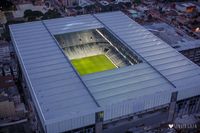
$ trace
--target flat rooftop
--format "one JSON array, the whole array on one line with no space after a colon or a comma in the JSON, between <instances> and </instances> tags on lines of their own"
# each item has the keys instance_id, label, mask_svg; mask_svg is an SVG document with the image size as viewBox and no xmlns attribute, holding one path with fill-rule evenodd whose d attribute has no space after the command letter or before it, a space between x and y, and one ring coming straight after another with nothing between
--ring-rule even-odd
<instances>
[{"instance_id":1,"label":"flat rooftop","mask_svg":"<svg viewBox=\"0 0 200 133\"><path fill-rule=\"evenodd\" d=\"M19 61L23 73L44 129L48 132L61 132L77 128L95 123L95 112L104 111L104 119L105 121L168 103L170 102L171 92L178 91L178 100L184 99L192 96L196 96L200 94L200 68L156 36L121 12L112 12L90 15L86 15L33 22L20 24L10 25L11 36ZM105 28L122 43L143 60L142 63L97 73L81 76L79 75L63 52L54 36L61 34L92 29Z\"/></svg>"},{"instance_id":2,"label":"flat rooftop","mask_svg":"<svg viewBox=\"0 0 200 133\"><path fill-rule=\"evenodd\" d=\"M154 24L150 24L143 26L146 28L150 31L155 35L160 38L172 47L179 51L187 50L190 49L199 48L200 46L200 39L195 39L191 37L186 34L181 33L181 34L177 32L175 28L165 23L152 23Z\"/></svg>"}]
</instances>

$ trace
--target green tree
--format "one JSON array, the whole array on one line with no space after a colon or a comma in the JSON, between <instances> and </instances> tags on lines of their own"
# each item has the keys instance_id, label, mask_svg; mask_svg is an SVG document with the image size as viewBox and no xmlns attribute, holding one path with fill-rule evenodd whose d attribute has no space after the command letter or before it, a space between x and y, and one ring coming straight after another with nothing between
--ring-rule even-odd
<instances>
[{"instance_id":1,"label":"green tree","mask_svg":"<svg viewBox=\"0 0 200 133\"><path fill-rule=\"evenodd\" d=\"M141 0L135 0L133 1L137 4L140 4L141 2Z\"/></svg>"},{"instance_id":2,"label":"green tree","mask_svg":"<svg viewBox=\"0 0 200 133\"><path fill-rule=\"evenodd\" d=\"M27 9L29 10L25 10L24 13L24 18L28 18L30 15L31 17L32 11L33 10Z\"/></svg>"},{"instance_id":3,"label":"green tree","mask_svg":"<svg viewBox=\"0 0 200 133\"><path fill-rule=\"evenodd\" d=\"M30 21L33 21L37 19L38 18L43 17L44 14L40 11L39 11L25 10L24 13L24 18L27 18L29 22Z\"/></svg>"},{"instance_id":4,"label":"green tree","mask_svg":"<svg viewBox=\"0 0 200 133\"><path fill-rule=\"evenodd\" d=\"M33 16L34 16L38 18L43 16L44 14L40 11L34 11L32 12Z\"/></svg>"},{"instance_id":5,"label":"green tree","mask_svg":"<svg viewBox=\"0 0 200 133\"><path fill-rule=\"evenodd\" d=\"M6 11L7 10L11 10L15 9L15 6L11 1L7 0L0 0L0 10Z\"/></svg>"},{"instance_id":6,"label":"green tree","mask_svg":"<svg viewBox=\"0 0 200 133\"><path fill-rule=\"evenodd\" d=\"M91 12L92 11L96 8L95 5L88 5L83 8L88 12Z\"/></svg>"},{"instance_id":7,"label":"green tree","mask_svg":"<svg viewBox=\"0 0 200 133\"><path fill-rule=\"evenodd\" d=\"M53 10L49 9L44 15L42 19L48 19L57 18L61 17L61 15L57 10Z\"/></svg>"},{"instance_id":8,"label":"green tree","mask_svg":"<svg viewBox=\"0 0 200 133\"><path fill-rule=\"evenodd\" d=\"M75 9L77 10L81 10L83 8L80 6L76 6Z\"/></svg>"}]
</instances>

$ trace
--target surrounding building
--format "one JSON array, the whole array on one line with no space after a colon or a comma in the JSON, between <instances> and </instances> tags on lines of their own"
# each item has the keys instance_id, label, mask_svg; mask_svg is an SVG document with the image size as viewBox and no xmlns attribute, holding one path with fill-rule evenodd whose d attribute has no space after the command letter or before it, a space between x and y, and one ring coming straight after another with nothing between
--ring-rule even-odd
<instances>
[{"instance_id":1,"label":"surrounding building","mask_svg":"<svg viewBox=\"0 0 200 133\"><path fill-rule=\"evenodd\" d=\"M69 131L73 132L77 131L101 133L124 132L133 127L149 127L153 125L159 126L168 123L173 123L173 120L180 115L198 113L200 110L200 82L200 68L195 64L146 29L135 22L121 12L105 13L62 18L21 24L10 25L10 31L12 40L18 59L22 74L22 78L24 89L28 98L32 101L30 105L35 113L35 118L38 128L48 133L53 133ZM106 71L82 75L79 70L73 63L73 59L81 58L99 54L104 55L114 64L116 68Z\"/></svg>"},{"instance_id":2,"label":"surrounding building","mask_svg":"<svg viewBox=\"0 0 200 133\"><path fill-rule=\"evenodd\" d=\"M10 122L12 120L20 119L20 117L24 116L26 112L26 110L24 104L21 102L20 95L15 84L14 80L12 76L0 76L0 118L6 121L6 122ZM2 123L2 121L1 120L0 127Z\"/></svg>"},{"instance_id":3,"label":"surrounding building","mask_svg":"<svg viewBox=\"0 0 200 133\"><path fill-rule=\"evenodd\" d=\"M15 88L16 87L12 76L1 76L0 78L1 78L0 82L1 88L7 89L11 88Z\"/></svg>"},{"instance_id":4,"label":"surrounding building","mask_svg":"<svg viewBox=\"0 0 200 133\"><path fill-rule=\"evenodd\" d=\"M191 3L177 3L176 5L176 9L179 11L187 13L191 13L195 10L197 10L197 8L195 4Z\"/></svg>"},{"instance_id":5,"label":"surrounding building","mask_svg":"<svg viewBox=\"0 0 200 133\"><path fill-rule=\"evenodd\" d=\"M10 61L9 60L11 59L10 54L10 47L9 43L4 41L0 41L0 62Z\"/></svg>"},{"instance_id":6,"label":"surrounding building","mask_svg":"<svg viewBox=\"0 0 200 133\"><path fill-rule=\"evenodd\" d=\"M61 3L61 4L66 6L69 7L76 5L79 5L77 4L82 2L78 2L82 0L55 0L56 2Z\"/></svg>"},{"instance_id":7,"label":"surrounding building","mask_svg":"<svg viewBox=\"0 0 200 133\"><path fill-rule=\"evenodd\" d=\"M186 34L184 34L179 30L176 31L176 28L173 27L165 23L153 23L155 24L151 24L144 26L155 35L157 36L181 53L191 60L192 61L197 64L200 65L200 39L195 39L191 37Z\"/></svg>"},{"instance_id":8,"label":"surrounding building","mask_svg":"<svg viewBox=\"0 0 200 133\"><path fill-rule=\"evenodd\" d=\"M24 17L24 13L26 10L39 11L43 13L46 13L48 11L47 7L43 4L44 5L40 5L26 4L19 4L19 6L18 4L16 8L18 9L16 11L12 11L13 17L16 19L20 19Z\"/></svg>"},{"instance_id":9,"label":"surrounding building","mask_svg":"<svg viewBox=\"0 0 200 133\"><path fill-rule=\"evenodd\" d=\"M78 3L79 6L83 7L87 6L92 5L95 3L90 0L79 0Z\"/></svg>"},{"instance_id":10,"label":"surrounding building","mask_svg":"<svg viewBox=\"0 0 200 133\"><path fill-rule=\"evenodd\" d=\"M12 1L15 5L20 4L30 4L31 3L35 5L41 5L46 1L44 0L31 0L33 1L29 0L31 1L27 0L11 0L11 3Z\"/></svg>"},{"instance_id":11,"label":"surrounding building","mask_svg":"<svg viewBox=\"0 0 200 133\"><path fill-rule=\"evenodd\" d=\"M176 48L177 50L188 58L192 61L200 66L200 40L194 40L196 41L184 42L180 43Z\"/></svg>"},{"instance_id":12,"label":"surrounding building","mask_svg":"<svg viewBox=\"0 0 200 133\"><path fill-rule=\"evenodd\" d=\"M6 118L11 117L15 115L15 109L14 102L13 101L9 101L9 98L5 96L4 98L4 96L0 96L0 118Z\"/></svg>"},{"instance_id":13,"label":"surrounding building","mask_svg":"<svg viewBox=\"0 0 200 133\"><path fill-rule=\"evenodd\" d=\"M0 24L5 24L7 21L6 17L4 13L5 12L0 11Z\"/></svg>"},{"instance_id":14,"label":"surrounding building","mask_svg":"<svg viewBox=\"0 0 200 133\"><path fill-rule=\"evenodd\" d=\"M17 123L18 125L27 121L26 117L27 111L24 104L22 100L18 89L19 89L16 84L18 77L18 68L15 59L14 55L10 52L12 52L12 48L10 44L6 41L0 40L0 132L4 132L3 130L11 127Z\"/></svg>"}]
</instances>

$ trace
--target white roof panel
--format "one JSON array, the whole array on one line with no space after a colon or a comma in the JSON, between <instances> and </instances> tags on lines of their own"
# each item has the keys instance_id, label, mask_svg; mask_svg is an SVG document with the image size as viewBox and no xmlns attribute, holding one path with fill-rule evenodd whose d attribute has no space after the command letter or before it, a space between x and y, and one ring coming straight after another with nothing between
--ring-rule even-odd
<instances>
[{"instance_id":1,"label":"white roof panel","mask_svg":"<svg viewBox=\"0 0 200 133\"><path fill-rule=\"evenodd\" d=\"M92 97L87 90L86 86L83 83L80 78L76 73L67 59L59 48L54 39L45 27L42 21L34 22L21 24L11 25L10 28L13 39L14 37L15 49L17 52L20 62L22 66L23 73L26 75L27 79L31 86L32 96L38 106L37 109L43 118L41 118L45 121L64 117L67 119L81 114L80 110L84 109L86 111L90 112L90 109L97 109L98 107Z\"/></svg>"},{"instance_id":2,"label":"white roof panel","mask_svg":"<svg viewBox=\"0 0 200 133\"><path fill-rule=\"evenodd\" d=\"M45 20L44 22L46 26L47 26L51 33L55 35L55 34L59 34L73 32L84 30L99 28L100 28L104 27L94 18L90 15L82 15L80 16L70 17L55 19L49 20Z\"/></svg>"},{"instance_id":3,"label":"white roof panel","mask_svg":"<svg viewBox=\"0 0 200 133\"><path fill-rule=\"evenodd\" d=\"M86 84L95 98L101 106L104 106L130 99L131 98L136 98L141 96L144 95L151 94L148 92L154 93L166 90L172 90L173 86L171 85L158 73L149 65L146 63L141 63L135 65L121 68L103 72L86 75L82 77L83 80ZM159 87L163 85L164 87Z\"/></svg>"},{"instance_id":4,"label":"white roof panel","mask_svg":"<svg viewBox=\"0 0 200 133\"><path fill-rule=\"evenodd\" d=\"M167 70L168 71L172 71L169 69L180 66L180 68L190 64L193 65L196 72L199 73L200 69L196 64L194 64L188 59L179 53L174 49L157 37L150 32L146 29L135 22L121 12L114 12L110 13L95 14L95 15L101 22L102 24L106 25L109 29L110 33L111 32L121 40L124 42L133 49L151 65L157 70L172 83L173 81L170 76L165 74ZM191 71L183 71L181 75L186 75L188 78L196 75L195 72ZM198 84L195 82L191 81L191 83L187 86L188 88L190 84ZM136 32L134 31L139 31L137 30L141 30L141 32ZM166 69L165 73L162 72ZM112 23L115 22L115 24ZM163 59L161 58L164 57Z\"/></svg>"}]
</instances>

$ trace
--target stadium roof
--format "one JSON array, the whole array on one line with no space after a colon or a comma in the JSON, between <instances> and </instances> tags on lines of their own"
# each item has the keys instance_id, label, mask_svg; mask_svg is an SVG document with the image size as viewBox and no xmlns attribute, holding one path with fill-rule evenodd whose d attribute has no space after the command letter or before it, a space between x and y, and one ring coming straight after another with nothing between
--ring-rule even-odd
<instances>
[{"instance_id":1,"label":"stadium roof","mask_svg":"<svg viewBox=\"0 0 200 133\"><path fill-rule=\"evenodd\" d=\"M23 69L23 73L24 73L29 83L29 87L32 94L35 99L33 99L35 103L38 107L38 111L40 111L42 116L45 121L55 118L62 118L66 115L66 117L70 117L75 116L83 112L81 111L88 111L92 109L96 109L97 106L93 99L87 91L87 89L82 82L80 78L74 71L71 65L60 50L55 41L42 22L36 22L14 25L11 26L11 31L14 38L15 46L16 51Z\"/></svg>"},{"instance_id":2,"label":"stadium roof","mask_svg":"<svg viewBox=\"0 0 200 133\"><path fill-rule=\"evenodd\" d=\"M86 15L41 21L11 25L10 27L11 35L20 64L40 118L44 128L48 132L58 132L65 131L87 125L95 124L95 111L103 110L105 115L103 119L107 120L157 106L165 104L170 102L171 92L178 91L178 100L198 95L200 94L199 88L200 84L200 68L147 30L129 18L121 12L111 12L92 15ZM144 62L142 63L117 69L91 74L80 77L67 58L63 53L53 35L90 29L103 28L105 28L125 45L140 56Z\"/></svg>"}]
</instances>

